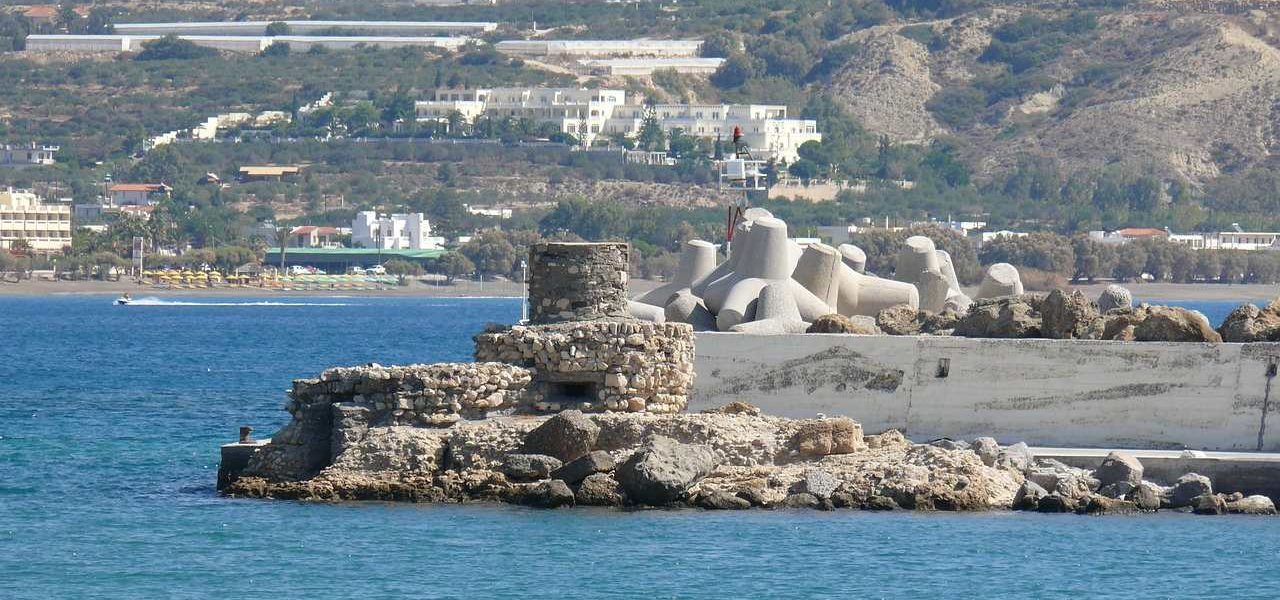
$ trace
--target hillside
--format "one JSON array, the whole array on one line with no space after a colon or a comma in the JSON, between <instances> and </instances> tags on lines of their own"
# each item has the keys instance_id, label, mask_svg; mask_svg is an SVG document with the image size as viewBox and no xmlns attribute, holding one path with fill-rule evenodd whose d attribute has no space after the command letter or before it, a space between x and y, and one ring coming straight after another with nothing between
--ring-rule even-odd
<instances>
[{"instance_id":1,"label":"hillside","mask_svg":"<svg viewBox=\"0 0 1280 600\"><path fill-rule=\"evenodd\" d=\"M1122 165L1201 185L1221 175L1264 164L1276 146L1276 107L1280 97L1280 54L1276 34L1280 21L1257 10L1246 17L1146 12L1115 13L1098 16L1096 25L1065 33L1057 43L1054 25L1038 27L1021 38L1013 31L1020 20L1067 18L1060 13L1022 9L994 9L922 24L877 26L852 33L841 41L854 49L846 64L821 85L870 131L885 133L898 142L919 142L951 134L967 142L965 156L983 176L1009 170L1027 155L1060 160L1068 171ZM1042 63L1025 65L993 56L993 42L1013 47L1008 60L1032 62L1031 56L1050 54Z\"/></svg>"}]
</instances>

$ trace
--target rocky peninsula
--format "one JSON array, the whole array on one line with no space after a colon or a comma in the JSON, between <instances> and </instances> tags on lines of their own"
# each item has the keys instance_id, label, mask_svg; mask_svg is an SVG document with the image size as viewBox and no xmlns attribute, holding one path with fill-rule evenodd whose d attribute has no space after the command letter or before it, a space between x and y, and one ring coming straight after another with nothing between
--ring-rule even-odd
<instances>
[{"instance_id":1,"label":"rocky peninsula","mask_svg":"<svg viewBox=\"0 0 1280 600\"><path fill-rule=\"evenodd\" d=\"M1024 442L1001 446L993 437L915 443L896 430L869 433L849 417L781 418L739 401L698 413L686 412L693 373L695 321L714 321L688 290L674 289L665 310L687 318L647 320L636 314L650 312L627 298L628 249L625 244L558 243L535 246L531 252L530 323L492 327L476 336L476 362L384 367L376 364L327 370L315 378L295 380L286 407L292 419L268 441L225 445L218 489L232 496L329 501L504 502L547 508L566 506L919 510L1033 510L1043 512L1112 513L1174 509L1206 514L1277 512L1269 497L1217 491L1209 478L1191 471L1155 482L1134 455L1115 451L1088 469L1037 456ZM921 284L878 283L883 294L918 300L917 284L925 288L936 311L920 309L917 302L881 308L869 315L831 313L801 322L793 301L806 295L789 282L734 284L760 297L734 309L733 327L770 321L761 331L991 337L1221 342L1223 337L1273 341L1280 326L1280 307L1241 307L1217 333L1198 312L1132 305L1123 289L1109 289L1096 304L1077 293L1025 294L1012 271L991 273L987 284L1001 295L970 300L948 285L947 261L938 261L930 243L907 249L928 259ZM825 261L829 272L845 263ZM788 308L771 314L766 304Z\"/></svg>"}]
</instances>

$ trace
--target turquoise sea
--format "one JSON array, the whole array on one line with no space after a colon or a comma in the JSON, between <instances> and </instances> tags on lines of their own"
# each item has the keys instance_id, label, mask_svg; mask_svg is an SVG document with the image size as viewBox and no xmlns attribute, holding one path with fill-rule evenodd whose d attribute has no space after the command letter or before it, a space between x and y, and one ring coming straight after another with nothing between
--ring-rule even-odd
<instances>
[{"instance_id":1,"label":"turquoise sea","mask_svg":"<svg viewBox=\"0 0 1280 600\"><path fill-rule=\"evenodd\" d=\"M0 598L759 598L882 597L889 598L1280 597L1280 518L1188 516L1093 517L1004 513L938 514L791 511L731 513L683 511L532 510L506 506L332 505L223 499L214 490L219 444L232 440L243 423L267 436L285 422L284 391L292 378L314 375L328 366L372 362L385 364L469 359L471 338L488 321L511 322L519 313L517 300L352 298L163 300L142 306L114 307L106 297L0 298ZM1218 321L1235 303L1210 303L1196 306Z\"/></svg>"}]
</instances>

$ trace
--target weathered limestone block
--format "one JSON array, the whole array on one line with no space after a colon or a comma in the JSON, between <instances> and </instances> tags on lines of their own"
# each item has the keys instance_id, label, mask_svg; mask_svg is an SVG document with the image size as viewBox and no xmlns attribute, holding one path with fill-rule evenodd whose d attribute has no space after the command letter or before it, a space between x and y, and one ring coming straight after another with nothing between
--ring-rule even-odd
<instances>
[{"instance_id":1,"label":"weathered limestone block","mask_svg":"<svg viewBox=\"0 0 1280 600\"><path fill-rule=\"evenodd\" d=\"M1207 318L1199 312L1179 307L1149 306L1145 308L1145 317L1133 326L1133 337L1137 341L1192 342L1201 342L1218 343L1222 342L1221 336L1211 328Z\"/></svg>"},{"instance_id":2,"label":"weathered limestone block","mask_svg":"<svg viewBox=\"0 0 1280 600\"><path fill-rule=\"evenodd\" d=\"M594 448L601 428L579 411L569 410L560 413L549 419L529 433L525 440L526 453L548 455L565 462L572 461L589 453Z\"/></svg>"},{"instance_id":3,"label":"weathered limestone block","mask_svg":"<svg viewBox=\"0 0 1280 600\"><path fill-rule=\"evenodd\" d=\"M853 318L837 314L833 314L820 317L812 323L806 331L808 333L827 333L873 335L882 335L883 333L876 325L875 321L866 316L860 316Z\"/></svg>"},{"instance_id":4,"label":"weathered limestone block","mask_svg":"<svg viewBox=\"0 0 1280 600\"><path fill-rule=\"evenodd\" d=\"M1136 487L1141 483L1144 472L1144 468L1138 459L1129 454L1120 452L1111 452L1094 472L1094 476L1098 479L1101 486L1107 486L1118 483L1125 483Z\"/></svg>"},{"instance_id":5,"label":"weathered limestone block","mask_svg":"<svg viewBox=\"0 0 1280 600\"><path fill-rule=\"evenodd\" d=\"M506 457L502 472L514 481L535 481L549 477L552 472L562 467L564 463L558 458L542 454L511 454Z\"/></svg>"},{"instance_id":6,"label":"weathered limestone block","mask_svg":"<svg viewBox=\"0 0 1280 600\"><path fill-rule=\"evenodd\" d=\"M1171 507L1176 508L1191 506L1195 498L1204 495L1209 495L1213 493L1211 482L1208 477L1194 473L1189 473L1180 477L1172 488L1169 495L1169 503Z\"/></svg>"},{"instance_id":7,"label":"weathered limestone block","mask_svg":"<svg viewBox=\"0 0 1280 600\"><path fill-rule=\"evenodd\" d=\"M802 456L821 456L852 453L865 448L862 429L860 424L846 417L802 421L793 436L791 442L792 448Z\"/></svg>"},{"instance_id":8,"label":"weathered limestone block","mask_svg":"<svg viewBox=\"0 0 1280 600\"><path fill-rule=\"evenodd\" d=\"M630 247L624 243L579 243L556 242L536 244L530 248L529 294L531 323L550 323L627 316L627 273Z\"/></svg>"},{"instance_id":9,"label":"weathered limestone block","mask_svg":"<svg viewBox=\"0 0 1280 600\"><path fill-rule=\"evenodd\" d=\"M953 335L965 337L986 338L1031 338L1040 337L1042 324L1038 298L1034 300L1024 296L1005 296L975 301L968 314L959 320L955 327Z\"/></svg>"},{"instance_id":10,"label":"weathered limestone block","mask_svg":"<svg viewBox=\"0 0 1280 600\"><path fill-rule=\"evenodd\" d=\"M1225 319L1217 331L1225 342L1250 343L1248 342L1280 341L1280 303L1273 303L1264 308L1259 308L1252 304L1245 304L1233 310Z\"/></svg>"},{"instance_id":11,"label":"weathered limestone block","mask_svg":"<svg viewBox=\"0 0 1280 600\"><path fill-rule=\"evenodd\" d=\"M715 469L717 462L714 454L709 446L704 445L682 444L673 439L656 435L644 447L637 451L618 468L616 476L630 501L639 504L658 506L674 503L684 498L688 489Z\"/></svg>"},{"instance_id":12,"label":"weathered limestone block","mask_svg":"<svg viewBox=\"0 0 1280 600\"><path fill-rule=\"evenodd\" d=\"M1078 290L1067 293L1059 289L1049 293L1042 306L1042 335L1047 338L1056 339L1100 339L1104 328L1104 320L1094 305Z\"/></svg>"}]
</instances>

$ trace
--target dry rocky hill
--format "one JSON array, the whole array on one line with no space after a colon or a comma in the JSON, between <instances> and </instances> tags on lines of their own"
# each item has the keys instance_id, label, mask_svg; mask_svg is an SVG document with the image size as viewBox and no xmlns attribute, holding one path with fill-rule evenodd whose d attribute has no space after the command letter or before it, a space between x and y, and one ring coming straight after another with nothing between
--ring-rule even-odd
<instances>
[{"instance_id":1,"label":"dry rocky hill","mask_svg":"<svg viewBox=\"0 0 1280 600\"><path fill-rule=\"evenodd\" d=\"M1030 154L1057 158L1070 168L1100 168L1116 163L1198 183L1268 160L1277 147L1276 121L1280 112L1280 16L1259 10L1237 15L1159 11L1104 14L1088 34L1074 35L1046 62L1022 73L1025 88L985 106L973 122L950 127L928 106L934 95L955 87L986 88L1009 67L982 58L998 29L1030 13L1058 19L1064 14L1021 8L1001 8L978 11L956 18L911 25L883 25L855 32L843 39L855 49L851 58L823 84L871 131L886 134L896 141L917 142L952 134L967 142L967 151L983 173L1005 170Z\"/></svg>"}]
</instances>

